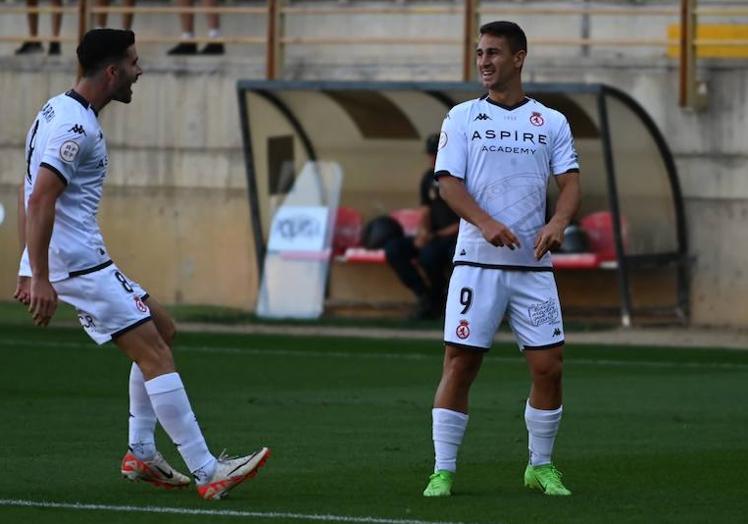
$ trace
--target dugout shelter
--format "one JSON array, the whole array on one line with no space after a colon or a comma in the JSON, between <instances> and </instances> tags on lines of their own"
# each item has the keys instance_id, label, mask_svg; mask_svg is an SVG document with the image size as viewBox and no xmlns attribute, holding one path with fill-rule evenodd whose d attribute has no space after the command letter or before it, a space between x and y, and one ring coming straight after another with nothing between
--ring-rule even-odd
<instances>
[{"instance_id":1,"label":"dugout shelter","mask_svg":"<svg viewBox=\"0 0 748 524\"><path fill-rule=\"evenodd\" d=\"M576 144L582 172L583 203L578 218L589 239L587 253L553 256L564 310L571 313L618 314L623 325L629 325L633 318L687 321L689 293L687 237L682 198L675 163L664 138L647 112L628 94L603 84L527 84L525 88L527 95L567 115ZM258 265L261 269L272 214L306 161L332 161L341 165L343 178L339 205L358 211L365 221L391 210L418 206L418 182L426 166L423 147L426 136L439 130L445 114L453 105L485 94L481 86L471 83L268 81L240 80L237 85L250 210ZM348 270L352 282L359 281L359 290L354 293L335 286L336 272L343 259L333 266L329 299L374 298L375 290L388 292L367 275L355 277L355 269ZM407 296L396 281L390 292Z\"/></svg>"}]
</instances>

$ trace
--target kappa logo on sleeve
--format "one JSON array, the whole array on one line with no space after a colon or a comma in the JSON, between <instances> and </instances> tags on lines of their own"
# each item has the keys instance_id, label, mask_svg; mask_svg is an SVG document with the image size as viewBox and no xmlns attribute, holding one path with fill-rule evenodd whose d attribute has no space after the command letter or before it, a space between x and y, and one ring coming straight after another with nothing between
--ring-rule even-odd
<instances>
[{"instance_id":1,"label":"kappa logo on sleeve","mask_svg":"<svg viewBox=\"0 0 748 524\"><path fill-rule=\"evenodd\" d=\"M86 134L85 130L82 125L78 124L76 124L67 131L78 134L81 134L85 136Z\"/></svg>"},{"instance_id":2,"label":"kappa logo on sleeve","mask_svg":"<svg viewBox=\"0 0 748 524\"><path fill-rule=\"evenodd\" d=\"M74 141L70 140L63 143L60 148L59 153L61 159L67 163L72 163L77 156L80 150L79 144Z\"/></svg>"}]
</instances>

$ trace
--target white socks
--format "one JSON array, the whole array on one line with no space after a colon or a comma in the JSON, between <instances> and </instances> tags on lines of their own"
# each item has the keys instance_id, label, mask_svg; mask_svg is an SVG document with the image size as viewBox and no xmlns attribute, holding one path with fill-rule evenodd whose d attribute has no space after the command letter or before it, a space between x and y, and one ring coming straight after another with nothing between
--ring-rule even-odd
<instances>
[{"instance_id":1,"label":"white socks","mask_svg":"<svg viewBox=\"0 0 748 524\"><path fill-rule=\"evenodd\" d=\"M174 372L158 376L146 382L145 386L155 413L159 422L175 444L190 471L194 474L199 482L204 482L211 477L215 468L216 460L209 450L191 407L182 382L178 373Z\"/></svg>"},{"instance_id":2,"label":"white socks","mask_svg":"<svg viewBox=\"0 0 748 524\"><path fill-rule=\"evenodd\" d=\"M528 435L529 461L532 466L550 464L555 438L559 427L563 409L562 406L554 410L543 410L537 409L531 406L528 399L525 410L525 418Z\"/></svg>"},{"instance_id":3,"label":"white socks","mask_svg":"<svg viewBox=\"0 0 748 524\"><path fill-rule=\"evenodd\" d=\"M435 453L435 466L434 471L443 470L454 472L456 471L456 466L457 454L464 435L468 420L468 415L460 412L442 408L434 408L432 411L432 418L433 422L432 431Z\"/></svg>"},{"instance_id":4,"label":"white socks","mask_svg":"<svg viewBox=\"0 0 748 524\"><path fill-rule=\"evenodd\" d=\"M129 434L128 439L129 447L135 456L142 460L151 460L155 455L156 449L154 437L155 426L157 419L146 389L143 375L137 364L133 362L131 368L129 380Z\"/></svg>"}]
</instances>

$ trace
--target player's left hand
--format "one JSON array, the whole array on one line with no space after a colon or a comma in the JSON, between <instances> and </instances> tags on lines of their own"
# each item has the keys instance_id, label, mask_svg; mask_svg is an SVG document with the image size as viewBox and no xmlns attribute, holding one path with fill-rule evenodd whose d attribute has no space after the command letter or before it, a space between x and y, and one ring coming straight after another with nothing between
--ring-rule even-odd
<instances>
[{"instance_id":1,"label":"player's left hand","mask_svg":"<svg viewBox=\"0 0 748 524\"><path fill-rule=\"evenodd\" d=\"M536 260L540 260L548 251L558 248L563 241L563 236L565 227L552 221L543 227L536 238L534 245L534 255Z\"/></svg>"},{"instance_id":2,"label":"player's left hand","mask_svg":"<svg viewBox=\"0 0 748 524\"><path fill-rule=\"evenodd\" d=\"M48 325L57 308L58 300L57 294L50 282L48 280L40 278L32 278L30 289L30 294L29 311L35 324L43 327Z\"/></svg>"},{"instance_id":3,"label":"player's left hand","mask_svg":"<svg viewBox=\"0 0 748 524\"><path fill-rule=\"evenodd\" d=\"M17 285L14 293L13 298L25 305L28 306L30 302L30 277L24 276L18 276L17 281Z\"/></svg>"}]
</instances>

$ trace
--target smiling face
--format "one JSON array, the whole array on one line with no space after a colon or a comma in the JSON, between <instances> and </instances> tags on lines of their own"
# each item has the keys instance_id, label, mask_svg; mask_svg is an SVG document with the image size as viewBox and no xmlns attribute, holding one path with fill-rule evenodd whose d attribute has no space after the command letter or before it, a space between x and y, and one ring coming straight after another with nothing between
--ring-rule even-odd
<instances>
[{"instance_id":1,"label":"smiling face","mask_svg":"<svg viewBox=\"0 0 748 524\"><path fill-rule=\"evenodd\" d=\"M120 61L107 67L107 72L111 83L112 93L112 99L124 103L130 103L132 99L132 84L136 82L138 78L143 72L138 63L139 58L134 44L127 49L126 56Z\"/></svg>"},{"instance_id":2,"label":"smiling face","mask_svg":"<svg viewBox=\"0 0 748 524\"><path fill-rule=\"evenodd\" d=\"M513 53L506 37L483 33L480 38L476 50L476 65L482 85L492 91L505 91L507 87L520 80L521 71L527 51L521 50Z\"/></svg>"}]
</instances>

